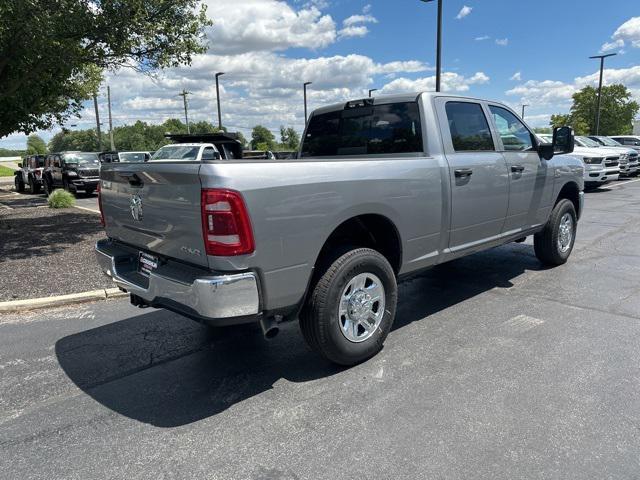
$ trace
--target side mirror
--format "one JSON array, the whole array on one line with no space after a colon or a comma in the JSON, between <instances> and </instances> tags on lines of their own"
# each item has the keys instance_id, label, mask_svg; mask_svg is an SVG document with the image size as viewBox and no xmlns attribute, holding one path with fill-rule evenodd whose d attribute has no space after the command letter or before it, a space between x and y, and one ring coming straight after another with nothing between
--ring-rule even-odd
<instances>
[{"instance_id":1,"label":"side mirror","mask_svg":"<svg viewBox=\"0 0 640 480\"><path fill-rule=\"evenodd\" d=\"M554 154L566 154L574 152L575 140L574 133L571 127L564 126L554 128L553 135L553 140Z\"/></svg>"}]
</instances>

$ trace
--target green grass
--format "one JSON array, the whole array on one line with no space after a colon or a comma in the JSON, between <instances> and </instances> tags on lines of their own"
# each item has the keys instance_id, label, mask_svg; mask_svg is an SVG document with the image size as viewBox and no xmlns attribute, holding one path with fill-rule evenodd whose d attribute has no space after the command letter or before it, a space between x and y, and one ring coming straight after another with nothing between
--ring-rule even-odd
<instances>
[{"instance_id":1,"label":"green grass","mask_svg":"<svg viewBox=\"0 0 640 480\"><path fill-rule=\"evenodd\" d=\"M2 165L0 165L0 177L10 177L14 175L14 170Z\"/></svg>"},{"instance_id":2,"label":"green grass","mask_svg":"<svg viewBox=\"0 0 640 480\"><path fill-rule=\"evenodd\" d=\"M49 196L47 200L49 208L69 208L75 206L75 197L70 193L62 189L55 189Z\"/></svg>"}]
</instances>

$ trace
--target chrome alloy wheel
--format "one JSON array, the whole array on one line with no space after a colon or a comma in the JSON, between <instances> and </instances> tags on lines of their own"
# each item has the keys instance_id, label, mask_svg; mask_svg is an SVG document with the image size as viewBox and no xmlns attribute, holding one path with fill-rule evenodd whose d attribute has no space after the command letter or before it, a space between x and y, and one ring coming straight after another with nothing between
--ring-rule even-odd
<instances>
[{"instance_id":1,"label":"chrome alloy wheel","mask_svg":"<svg viewBox=\"0 0 640 480\"><path fill-rule=\"evenodd\" d=\"M361 273L348 282L341 295L339 309L339 321L342 332L346 339L355 343L363 342L372 336L378 328L384 316L385 308L385 293L383 284L377 276L371 273Z\"/></svg>"},{"instance_id":2,"label":"chrome alloy wheel","mask_svg":"<svg viewBox=\"0 0 640 480\"><path fill-rule=\"evenodd\" d=\"M558 246L559 250L563 253L567 252L570 248L573 237L574 225L573 218L571 214L567 212L561 218L559 227L558 242Z\"/></svg>"}]
</instances>

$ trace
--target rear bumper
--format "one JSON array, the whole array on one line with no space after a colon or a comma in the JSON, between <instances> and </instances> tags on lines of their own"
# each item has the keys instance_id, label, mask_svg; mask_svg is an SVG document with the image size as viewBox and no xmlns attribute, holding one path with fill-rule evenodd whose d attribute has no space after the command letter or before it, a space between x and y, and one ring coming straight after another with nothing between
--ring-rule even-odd
<instances>
[{"instance_id":1,"label":"rear bumper","mask_svg":"<svg viewBox=\"0 0 640 480\"><path fill-rule=\"evenodd\" d=\"M146 276L138 273L138 250L104 238L96 243L97 260L102 270L122 289L142 299L151 306L168 309L205 323L219 326L256 321L260 314L260 302L257 276L251 272L232 274L218 274L199 268L171 262Z\"/></svg>"}]
</instances>

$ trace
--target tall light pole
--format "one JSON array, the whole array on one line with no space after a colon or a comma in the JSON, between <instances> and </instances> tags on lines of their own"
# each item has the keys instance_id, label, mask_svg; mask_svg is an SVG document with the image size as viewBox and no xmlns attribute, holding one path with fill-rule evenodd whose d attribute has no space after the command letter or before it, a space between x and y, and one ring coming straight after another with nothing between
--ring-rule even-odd
<instances>
[{"instance_id":1,"label":"tall light pole","mask_svg":"<svg viewBox=\"0 0 640 480\"><path fill-rule=\"evenodd\" d=\"M96 124L96 129L98 145L98 151L102 150L102 141L100 123L99 112L98 107L97 96L97 92L93 92L93 99L95 112Z\"/></svg>"},{"instance_id":2,"label":"tall light pole","mask_svg":"<svg viewBox=\"0 0 640 480\"><path fill-rule=\"evenodd\" d=\"M379 90L376 88L372 89L369 89L368 92L368 97L371 98L373 92Z\"/></svg>"},{"instance_id":3,"label":"tall light pole","mask_svg":"<svg viewBox=\"0 0 640 480\"><path fill-rule=\"evenodd\" d=\"M617 55L617 53L610 53L612 54L598 55L588 57L591 59L600 59L600 69L599 84L597 98L597 103L595 120L596 126L595 135L599 135L600 117L601 99L603 80L604 60L605 58Z\"/></svg>"},{"instance_id":4,"label":"tall light pole","mask_svg":"<svg viewBox=\"0 0 640 480\"><path fill-rule=\"evenodd\" d=\"M219 72L215 74L216 88L217 103L218 121L218 126L219 130L222 130L221 107L220 101L219 82L219 77L225 74L223 73L225 72Z\"/></svg>"},{"instance_id":5,"label":"tall light pole","mask_svg":"<svg viewBox=\"0 0 640 480\"><path fill-rule=\"evenodd\" d=\"M307 104L307 86L312 84L314 82L306 82L303 84L304 100L304 111L305 125L306 125L308 117Z\"/></svg>"},{"instance_id":6,"label":"tall light pole","mask_svg":"<svg viewBox=\"0 0 640 480\"><path fill-rule=\"evenodd\" d=\"M437 23L437 36L436 59L436 92L440 92L441 88L441 61L442 39L442 9L443 11L442 2L444 0L437 0L438 4ZM420 0L426 4L435 0Z\"/></svg>"},{"instance_id":7,"label":"tall light pole","mask_svg":"<svg viewBox=\"0 0 640 480\"><path fill-rule=\"evenodd\" d=\"M111 105L110 86L107 86L108 107L109 123L109 127L110 147L111 151L115 151L115 148L113 135L112 114Z\"/></svg>"},{"instance_id":8,"label":"tall light pole","mask_svg":"<svg viewBox=\"0 0 640 480\"><path fill-rule=\"evenodd\" d=\"M527 107L530 105L528 104L523 104L522 107L522 112L521 117L524 121L525 115L525 107Z\"/></svg>"},{"instance_id":9,"label":"tall light pole","mask_svg":"<svg viewBox=\"0 0 640 480\"><path fill-rule=\"evenodd\" d=\"M184 110L185 118L188 134L190 134L190 127L188 117L188 116L187 95L191 94L191 92L187 92L184 88L183 91L177 95L184 97L183 98Z\"/></svg>"}]
</instances>

